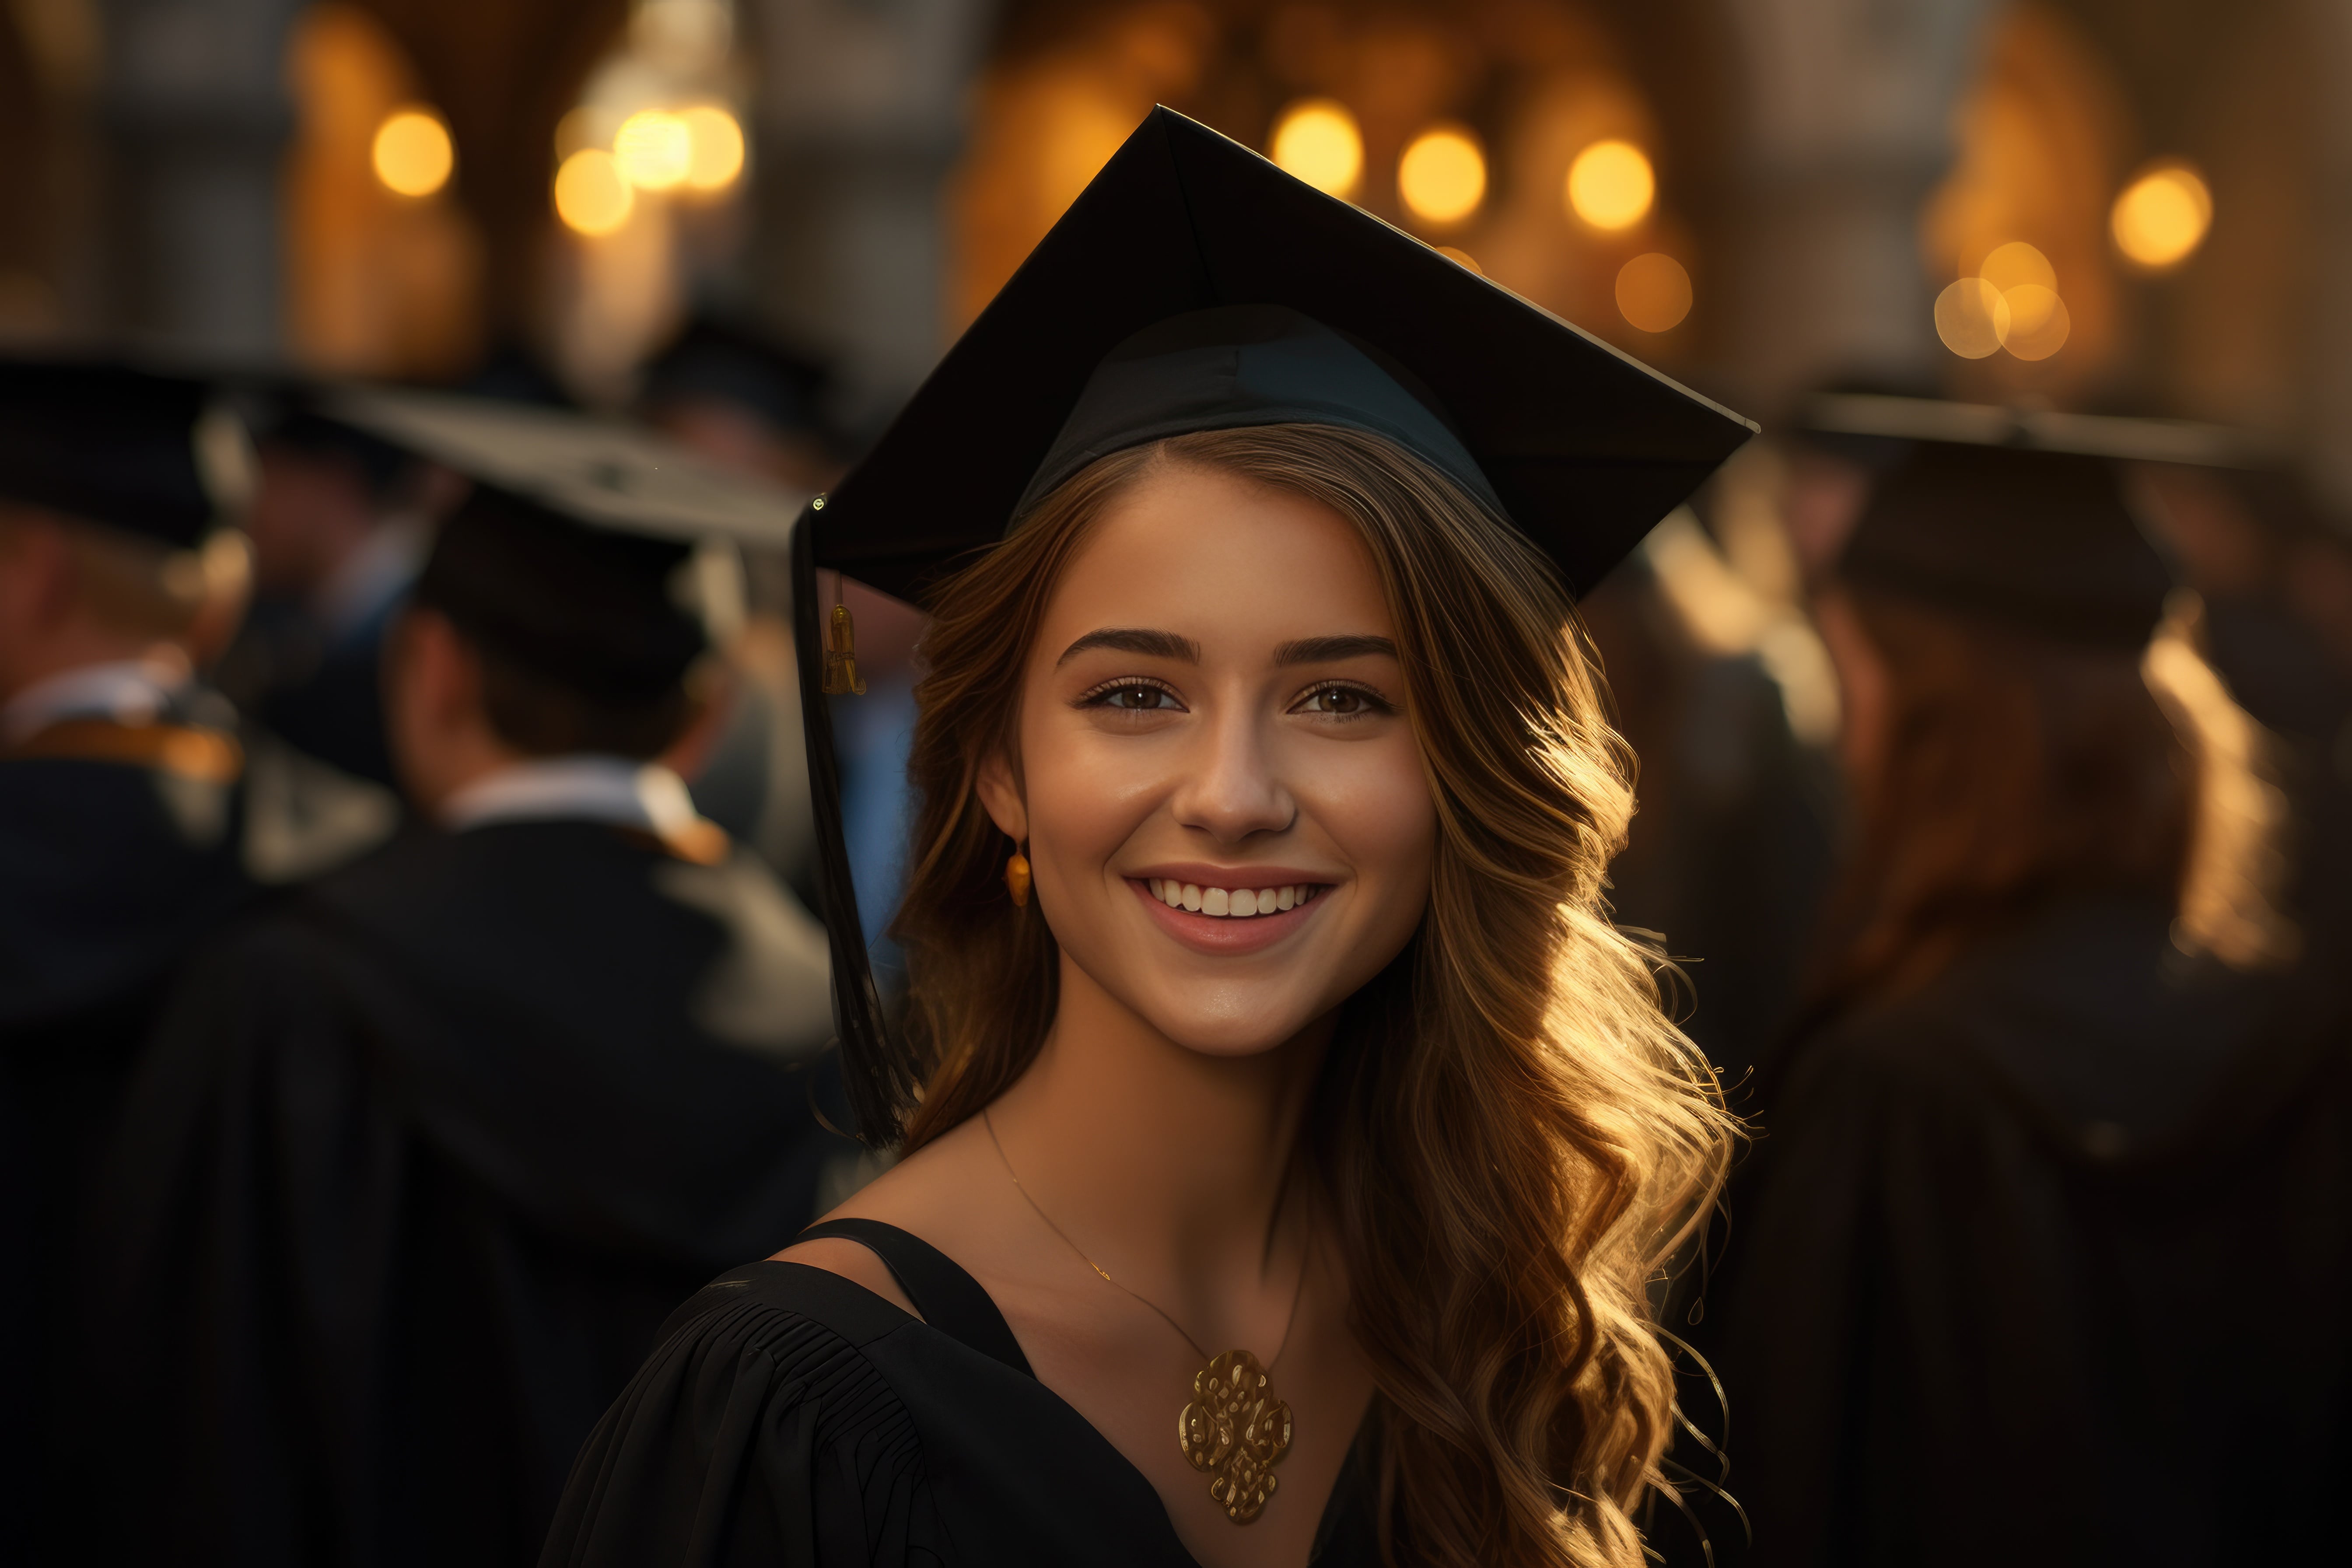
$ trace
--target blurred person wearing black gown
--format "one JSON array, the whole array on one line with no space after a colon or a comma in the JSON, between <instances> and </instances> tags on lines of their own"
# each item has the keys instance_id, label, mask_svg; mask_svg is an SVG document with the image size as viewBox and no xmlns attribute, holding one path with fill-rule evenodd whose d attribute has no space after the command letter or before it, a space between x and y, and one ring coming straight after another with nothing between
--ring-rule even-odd
<instances>
[{"instance_id":1,"label":"blurred person wearing black gown","mask_svg":"<svg viewBox=\"0 0 2352 1568\"><path fill-rule=\"evenodd\" d=\"M528 1563L581 1440L650 1347L661 1319L727 1260L776 1246L808 1221L842 1142L817 1121L829 1012L823 931L760 861L697 814L667 765L696 723L695 671L719 611L697 564L718 479L677 500L692 463L666 447L632 468L618 437L564 416L377 394L368 403L395 437L478 480L442 530L391 643L388 694L395 759L422 824L374 857L323 879L204 951L171 999L135 1083L91 1251L110 1387L89 1463L93 1477L138 1477L105 1521L130 1558L207 1563ZM791 505L759 499L747 513L788 527Z\"/></svg>"},{"instance_id":2,"label":"blurred person wearing black gown","mask_svg":"<svg viewBox=\"0 0 2352 1568\"><path fill-rule=\"evenodd\" d=\"M843 439L829 416L835 388L824 364L758 329L706 316L693 320L646 366L638 410L648 422L716 462L808 492L823 492L840 477ZM893 997L903 986L903 960L884 929L894 905L910 805L906 770L914 721L914 647L922 621L910 607L852 584L843 589L859 631L860 669L867 689L855 704L836 704L833 721L853 874L865 890L865 934L880 985ZM806 767L792 731L800 724L796 676L789 644L789 580L781 556L751 558L754 616L732 653L739 699L705 774L693 784L698 803L758 827L745 834L798 886L812 846L807 795L789 769Z\"/></svg>"},{"instance_id":3,"label":"blurred person wearing black gown","mask_svg":"<svg viewBox=\"0 0 2352 1568\"><path fill-rule=\"evenodd\" d=\"M2296 806L2289 907L2315 946L2342 955L2352 940L2352 540L2347 521L2291 474L2263 469L2231 470L2151 463L2134 471L2137 492L2203 603L2210 657L2237 700L2282 742L2281 773Z\"/></svg>"},{"instance_id":4,"label":"blurred person wearing black gown","mask_svg":"<svg viewBox=\"0 0 2352 1568\"><path fill-rule=\"evenodd\" d=\"M756 329L711 315L697 315L646 364L636 405L637 417L721 468L764 479L802 498L824 490L839 474L836 438L826 411L833 382L826 365ZM796 663L792 643L788 552L782 549L744 549L748 619L725 650L729 681L725 722L700 773L688 782L698 809L757 850L793 889L814 900L814 838Z\"/></svg>"},{"instance_id":5,"label":"blurred person wearing black gown","mask_svg":"<svg viewBox=\"0 0 2352 1568\"><path fill-rule=\"evenodd\" d=\"M255 430L258 479L247 527L253 548L256 599L243 632L225 660L221 682L245 710L289 743L351 775L387 786L394 784L381 691L383 644L424 558L438 490L432 469L411 454L321 412L319 389L287 386L244 391L240 400Z\"/></svg>"},{"instance_id":6,"label":"blurred person wearing black gown","mask_svg":"<svg viewBox=\"0 0 2352 1568\"><path fill-rule=\"evenodd\" d=\"M1638 809L1627 848L1611 866L1612 915L1622 925L1658 932L1684 969L1689 1006L1680 1022L1720 1075L1736 1110L1757 1065L1795 1006L1801 965L1835 857L1841 803L1822 733L1801 733L1793 715L1815 694L1834 696L1825 657L1788 610L1771 626L1775 610L1738 582L1695 520L1676 517L1580 604L1615 702L1614 722L1641 761ZM1803 639L1807 663L1801 672L1776 668L1758 635ZM1791 690L1801 675L1816 691Z\"/></svg>"},{"instance_id":7,"label":"blurred person wearing black gown","mask_svg":"<svg viewBox=\"0 0 2352 1568\"><path fill-rule=\"evenodd\" d=\"M2322 988L2281 967L2296 940L2269 902L2280 798L2249 771L2260 737L2166 612L2168 572L2124 505L2111 461L2038 446L2033 425L1972 409L1952 418L2001 428L1915 446L1879 482L1820 607L1846 693L1845 749L1864 825L1811 1020L1766 1074L1762 1138L1732 1191L1733 1240L1714 1326L1731 1407L1732 1487L1754 1520L1754 1561L1779 1564L2301 1561L2334 1530L2329 1498L2347 1458L2347 1276L2352 1262L2352 1105L2343 1021Z\"/></svg>"},{"instance_id":8,"label":"blurred person wearing black gown","mask_svg":"<svg viewBox=\"0 0 2352 1568\"><path fill-rule=\"evenodd\" d=\"M180 955L254 891L243 855L245 757L235 714L194 674L232 626L243 595L243 554L235 533L249 477L243 433L196 382L101 364L0 362L0 1560L48 1562L58 1542L37 1540L55 1485L59 1422L73 1395L68 1360L72 1226L141 1039Z\"/></svg>"},{"instance_id":9,"label":"blurred person wearing black gown","mask_svg":"<svg viewBox=\"0 0 2352 1568\"><path fill-rule=\"evenodd\" d=\"M843 466L829 409L834 380L825 363L756 329L711 315L697 315L646 363L636 408L646 422L722 467L767 479L785 489L811 493L825 490L839 476Z\"/></svg>"}]
</instances>

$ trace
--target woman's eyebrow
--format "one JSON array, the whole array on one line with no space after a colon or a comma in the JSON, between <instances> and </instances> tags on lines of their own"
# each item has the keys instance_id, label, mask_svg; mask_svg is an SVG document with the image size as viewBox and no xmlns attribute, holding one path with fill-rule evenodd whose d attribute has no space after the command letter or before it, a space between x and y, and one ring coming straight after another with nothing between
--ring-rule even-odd
<instances>
[{"instance_id":1,"label":"woman's eyebrow","mask_svg":"<svg viewBox=\"0 0 2352 1568\"><path fill-rule=\"evenodd\" d=\"M1398 657L1393 640L1381 636L1352 635L1306 638L1280 644L1275 651L1275 663L1278 666L1329 662L1367 656Z\"/></svg>"},{"instance_id":2,"label":"woman's eyebrow","mask_svg":"<svg viewBox=\"0 0 2352 1568\"><path fill-rule=\"evenodd\" d=\"M1057 660L1057 668L1082 652L1095 648L1105 648L1199 664L1202 656L1199 643L1171 632L1151 629L1110 627L1089 632L1070 644Z\"/></svg>"}]
</instances>

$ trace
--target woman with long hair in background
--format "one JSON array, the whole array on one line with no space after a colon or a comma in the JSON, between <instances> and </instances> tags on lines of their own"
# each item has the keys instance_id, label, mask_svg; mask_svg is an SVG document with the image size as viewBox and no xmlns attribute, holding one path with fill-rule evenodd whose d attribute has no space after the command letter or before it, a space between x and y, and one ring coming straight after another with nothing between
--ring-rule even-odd
<instances>
[{"instance_id":1,"label":"woman with long hair in background","mask_svg":"<svg viewBox=\"0 0 2352 1568\"><path fill-rule=\"evenodd\" d=\"M911 773L919 805L895 931L911 980L902 1017L876 1005L835 836L827 871L846 1063L863 1131L897 1163L774 1258L723 1278L686 1306L580 1460L547 1563L1374 1563L1633 1568L1673 1422L1673 1384L1645 1290L1715 1188L1729 1133L1710 1074L1660 1009L1652 956L1609 923L1601 889L1633 795L1564 585L1594 579L1748 433L1738 422L1202 128L1161 110L1097 178L860 468L803 524L803 661L838 702L856 701L855 623L816 566L929 600ZM813 695L821 812L831 744Z\"/></svg>"},{"instance_id":2,"label":"woman with long hair in background","mask_svg":"<svg viewBox=\"0 0 2352 1568\"><path fill-rule=\"evenodd\" d=\"M2298 939L2273 908L2282 805L2258 771L2263 738L2195 650L2193 612L2123 503L2114 463L2098 455L1925 440L1882 477L1818 610L1845 690L1844 754L1859 828L1809 1024L1769 1071L1760 1098L1764 1134L1733 1195L1734 1261L1717 1321L1758 1560L1777 1564L2294 1561L2344 1436L2347 1169L2345 1036L2331 1001L2288 969Z\"/></svg>"}]
</instances>

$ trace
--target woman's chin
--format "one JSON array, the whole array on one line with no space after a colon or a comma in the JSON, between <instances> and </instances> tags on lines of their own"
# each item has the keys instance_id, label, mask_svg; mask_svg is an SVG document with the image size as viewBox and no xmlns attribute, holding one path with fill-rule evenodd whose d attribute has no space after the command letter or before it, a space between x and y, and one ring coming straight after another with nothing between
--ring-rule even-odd
<instances>
[{"instance_id":1,"label":"woman's chin","mask_svg":"<svg viewBox=\"0 0 2352 1568\"><path fill-rule=\"evenodd\" d=\"M1309 1030L1325 1009L1284 999L1253 999L1235 998L1242 1005L1205 1010L1196 1005L1144 1006L1138 1011L1163 1037L1188 1051L1206 1057L1234 1059L1261 1056L1277 1051Z\"/></svg>"}]
</instances>

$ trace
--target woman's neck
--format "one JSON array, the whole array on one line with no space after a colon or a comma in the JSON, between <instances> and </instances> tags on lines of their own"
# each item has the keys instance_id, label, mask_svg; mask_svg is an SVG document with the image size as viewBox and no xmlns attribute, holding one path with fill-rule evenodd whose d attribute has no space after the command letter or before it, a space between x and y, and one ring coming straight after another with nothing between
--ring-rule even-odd
<instances>
[{"instance_id":1,"label":"woman's neck","mask_svg":"<svg viewBox=\"0 0 2352 1568\"><path fill-rule=\"evenodd\" d=\"M1035 1061L992 1109L992 1125L1024 1188L1051 1221L1094 1260L1149 1297L1153 1286L1182 1281L1190 1297L1295 1279L1304 1236L1291 1173L1307 1106L1337 1018L1329 1015L1279 1047L1244 1057L1221 1058L1189 1049L1158 1032L1064 958L1057 1014Z\"/></svg>"}]
</instances>

